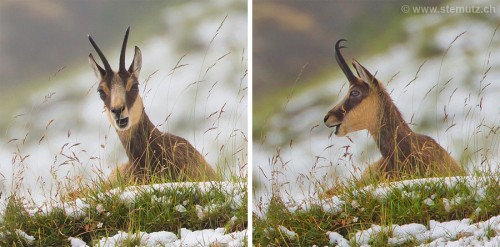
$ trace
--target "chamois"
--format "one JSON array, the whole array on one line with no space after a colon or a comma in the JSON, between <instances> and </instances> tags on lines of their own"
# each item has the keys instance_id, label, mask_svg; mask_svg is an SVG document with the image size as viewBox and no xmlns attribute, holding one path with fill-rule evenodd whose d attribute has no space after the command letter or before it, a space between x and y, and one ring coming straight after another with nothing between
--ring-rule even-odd
<instances>
[{"instance_id":1,"label":"chamois","mask_svg":"<svg viewBox=\"0 0 500 247\"><path fill-rule=\"evenodd\" d=\"M140 183L146 183L154 176L165 178L176 181L195 180L216 180L216 175L204 158L187 140L173 134L160 132L145 113L142 99L139 93L139 75L142 65L142 55L140 49L136 46L133 60L127 71L125 67L125 56L128 37L130 28L127 28L121 50L118 73L113 71L106 58L89 34L88 38L104 65L104 69L97 63L90 52L89 57L89 62L99 82L97 91L104 104L104 108L109 121L116 131L128 157L128 163L117 168L112 174L110 180L115 182L120 176L128 181L133 180Z\"/></svg>"},{"instance_id":2,"label":"chamois","mask_svg":"<svg viewBox=\"0 0 500 247\"><path fill-rule=\"evenodd\" d=\"M348 92L344 99L330 110L323 119L327 127L335 127L334 135L341 137L353 132L366 129L370 133L382 155L381 159L371 165L363 172L360 182L364 184L379 180L398 180L406 178L463 175L464 171L448 153L431 137L413 132L405 121L382 83L357 61L353 59L353 65L359 77L354 76L339 50L345 46L340 46L341 42L347 40L341 39L335 43L335 57L338 64L349 81L349 87Z\"/></svg>"}]
</instances>

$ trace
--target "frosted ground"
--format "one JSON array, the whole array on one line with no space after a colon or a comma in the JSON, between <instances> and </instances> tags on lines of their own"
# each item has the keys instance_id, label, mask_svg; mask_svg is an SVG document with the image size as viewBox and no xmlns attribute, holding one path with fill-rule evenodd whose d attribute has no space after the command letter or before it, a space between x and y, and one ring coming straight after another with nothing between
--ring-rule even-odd
<instances>
[{"instance_id":1,"label":"frosted ground","mask_svg":"<svg viewBox=\"0 0 500 247\"><path fill-rule=\"evenodd\" d=\"M371 240L379 234L386 234L392 236L387 239L387 244L393 246L402 245L410 241L421 246L500 246L500 216L494 216L487 220L474 223L468 218L443 222L430 220L428 226L422 224L412 223L401 225L393 224L389 226L372 225L369 229L357 231L351 239L346 239L340 234L336 232L327 232L330 244L342 247L351 246L369 246ZM378 186L367 186L354 193L358 194L369 193L380 202L384 201L397 191L409 198L417 198L421 195L414 188L431 186L435 183L439 183L448 189L463 184L476 194L471 198L465 198L458 195L451 198L439 198L431 196L423 201L429 206L439 204L438 200L443 202L446 212L452 212L455 206L466 203L474 204L485 199L486 191L491 182L497 183L499 180L492 180L486 177L469 176L467 177L430 178L400 181ZM317 199L306 197L292 199L288 198L284 202L290 212L310 209L315 206L320 206L327 212L336 214L342 211L346 204L359 208L363 204L355 201L346 202L335 195L333 198ZM280 230L290 238L295 238L297 234L283 226L279 226ZM479 207L475 211L477 215L483 209Z\"/></svg>"},{"instance_id":2,"label":"frosted ground","mask_svg":"<svg viewBox=\"0 0 500 247\"><path fill-rule=\"evenodd\" d=\"M192 231L185 228L181 228L179 233L175 233L166 231L152 232L142 232L129 233L121 231L112 236L101 238L95 246L121 246L133 240L137 241L143 246L206 246L213 245L238 246L243 246L247 237L247 230L231 232L226 232L225 228L196 230ZM124 189L113 189L105 193L97 195L98 199L103 201L107 198L117 196L121 202L133 206L137 197L140 197L146 193L164 192L168 190L192 188L196 188L206 194L215 189L225 194L229 198L225 203L230 204L230 208L236 209L247 203L244 199L244 195L246 192L246 183L218 182L184 182L182 183L172 183L135 186L128 187ZM46 216L57 210L63 209L66 217L73 219L80 219L88 216L87 214L90 210L90 203L86 203L86 198L79 198L75 200L64 202L52 200L34 202L26 201L24 206L27 212L32 216ZM225 205L211 204L207 206L196 205L197 214L199 219L203 219L206 215L218 210ZM68 237L68 241L73 247L89 246L84 241L77 237ZM17 228L16 234L27 241L27 243L32 243L36 240L36 236L32 236ZM179 213L186 213L186 209L182 203L174 206ZM164 197L153 197L152 199L161 202L168 202L172 198ZM101 213L107 213L101 204L97 204L96 210ZM231 220L234 224L236 220L234 215ZM0 236L8 233L2 232ZM101 227L105 223L100 223Z\"/></svg>"},{"instance_id":3,"label":"frosted ground","mask_svg":"<svg viewBox=\"0 0 500 247\"><path fill-rule=\"evenodd\" d=\"M206 2L202 1L181 5L164 13L165 32L149 38L138 37L140 31L131 26L126 64L130 63L133 56L133 46L137 44L142 49L143 63L140 79L140 92L143 97L147 114L160 130L172 132L189 140L206 158L209 163L219 168L227 175L246 176L247 143L247 89L246 68L247 16L245 7L236 7L233 1ZM0 143L0 179L1 207L3 212L5 201L14 190L19 195L29 195L36 202L43 202L58 195L60 186L79 181L85 183L99 174L105 176L118 164L126 161L126 157L117 137L103 112L103 105L96 92L96 79L89 66L83 63L73 72L59 71L50 76L48 80L50 85L35 93L26 100L26 104L19 107ZM185 228L175 241L184 243L188 239L195 241L217 241L232 236L242 241L245 232L226 233L218 229L207 229L196 232ZM116 37L116 49L104 50L113 68L117 69L119 48L123 37ZM190 42L198 45L187 53L180 53L177 48L184 46L182 37L186 35L188 29ZM158 235L154 233L143 233L146 242ZM78 246L78 240L72 238L71 242ZM89 43L88 52L94 52ZM93 37L99 43L100 37Z\"/></svg>"}]
</instances>

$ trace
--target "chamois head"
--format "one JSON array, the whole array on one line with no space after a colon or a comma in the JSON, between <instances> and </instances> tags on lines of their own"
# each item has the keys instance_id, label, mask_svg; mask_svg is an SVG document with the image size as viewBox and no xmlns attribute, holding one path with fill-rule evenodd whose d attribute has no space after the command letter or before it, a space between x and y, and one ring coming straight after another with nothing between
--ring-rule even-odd
<instances>
[{"instance_id":1,"label":"chamois head","mask_svg":"<svg viewBox=\"0 0 500 247\"><path fill-rule=\"evenodd\" d=\"M133 60L128 70L125 67L125 57L127 41L130 28L127 28L121 49L119 69L117 73L113 71L106 58L100 49L89 34L88 38L104 65L104 69L97 63L91 54L89 54L89 62L94 71L99 81L97 92L104 103L104 107L111 123L118 131L126 130L139 122L143 109L143 105L142 100L139 95L138 80L139 75L142 64L142 57L140 49L136 46Z\"/></svg>"},{"instance_id":2,"label":"chamois head","mask_svg":"<svg viewBox=\"0 0 500 247\"><path fill-rule=\"evenodd\" d=\"M346 47L340 45L341 42L347 40L341 39L335 45L335 57L338 64L349 81L349 89L347 94L342 101L332 108L325 116L324 121L327 127L336 127L335 136L344 136L351 132L366 129L372 133L376 133L379 123L378 119L380 110L380 92L384 89L382 84L363 66L353 59L353 65L358 75L357 77L353 74L339 50Z\"/></svg>"}]
</instances>

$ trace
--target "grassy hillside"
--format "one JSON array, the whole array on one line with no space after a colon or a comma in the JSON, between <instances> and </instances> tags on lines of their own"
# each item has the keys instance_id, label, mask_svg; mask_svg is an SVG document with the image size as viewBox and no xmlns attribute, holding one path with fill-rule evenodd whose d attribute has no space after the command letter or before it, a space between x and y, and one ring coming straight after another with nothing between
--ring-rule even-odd
<instances>
[{"instance_id":1,"label":"grassy hillside","mask_svg":"<svg viewBox=\"0 0 500 247\"><path fill-rule=\"evenodd\" d=\"M229 182L181 183L169 183L122 187L106 190L97 183L91 189L85 188L76 200L48 198L41 202L34 202L32 198L23 198L13 195L8 204L0 230L0 245L5 246L65 246L75 243L84 243L90 246L137 246L153 246L171 244L181 241L185 243L193 242L199 244L222 244L231 242L237 246L244 246L247 226L247 203L246 182ZM206 236L198 236L200 231Z\"/></svg>"},{"instance_id":2,"label":"grassy hillside","mask_svg":"<svg viewBox=\"0 0 500 247\"><path fill-rule=\"evenodd\" d=\"M453 241L467 245L474 244L482 245L500 243L500 198L498 194L500 190L499 174L491 174L483 176L459 177L409 180L371 186L360 189L349 183L337 184L334 190L336 197L312 195L301 199L283 194L274 194L266 210L254 214L254 242L259 246L359 246L368 244L372 246L413 246L423 244L433 244Z\"/></svg>"}]
</instances>

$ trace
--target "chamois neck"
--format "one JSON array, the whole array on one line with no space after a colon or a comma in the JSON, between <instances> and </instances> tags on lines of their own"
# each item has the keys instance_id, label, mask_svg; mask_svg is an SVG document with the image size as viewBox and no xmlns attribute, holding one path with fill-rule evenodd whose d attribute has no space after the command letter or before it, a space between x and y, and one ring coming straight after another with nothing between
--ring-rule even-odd
<instances>
[{"instance_id":1,"label":"chamois neck","mask_svg":"<svg viewBox=\"0 0 500 247\"><path fill-rule=\"evenodd\" d=\"M129 160L134 161L144 156L144 150L150 147L150 140L154 140L157 136L161 134L158 129L157 129L143 110L141 114L140 118L137 124L133 126L129 129L125 131L117 131L119 138L125 149Z\"/></svg>"},{"instance_id":2,"label":"chamois neck","mask_svg":"<svg viewBox=\"0 0 500 247\"><path fill-rule=\"evenodd\" d=\"M143 109L142 111L139 120L136 124L129 129L125 131L117 131L120 136L120 138L123 136L133 136L139 134L146 134L145 136L149 135L155 128L154 124L151 121Z\"/></svg>"},{"instance_id":3,"label":"chamois neck","mask_svg":"<svg viewBox=\"0 0 500 247\"><path fill-rule=\"evenodd\" d=\"M370 133L374 139L383 157L388 157L393 156L394 153L400 151L399 146L403 146L412 140L408 137L415 135L408 125L404 120L401 114L387 92L381 91L379 93L380 99L379 126L380 126L377 131L372 131L375 133Z\"/></svg>"}]
</instances>

